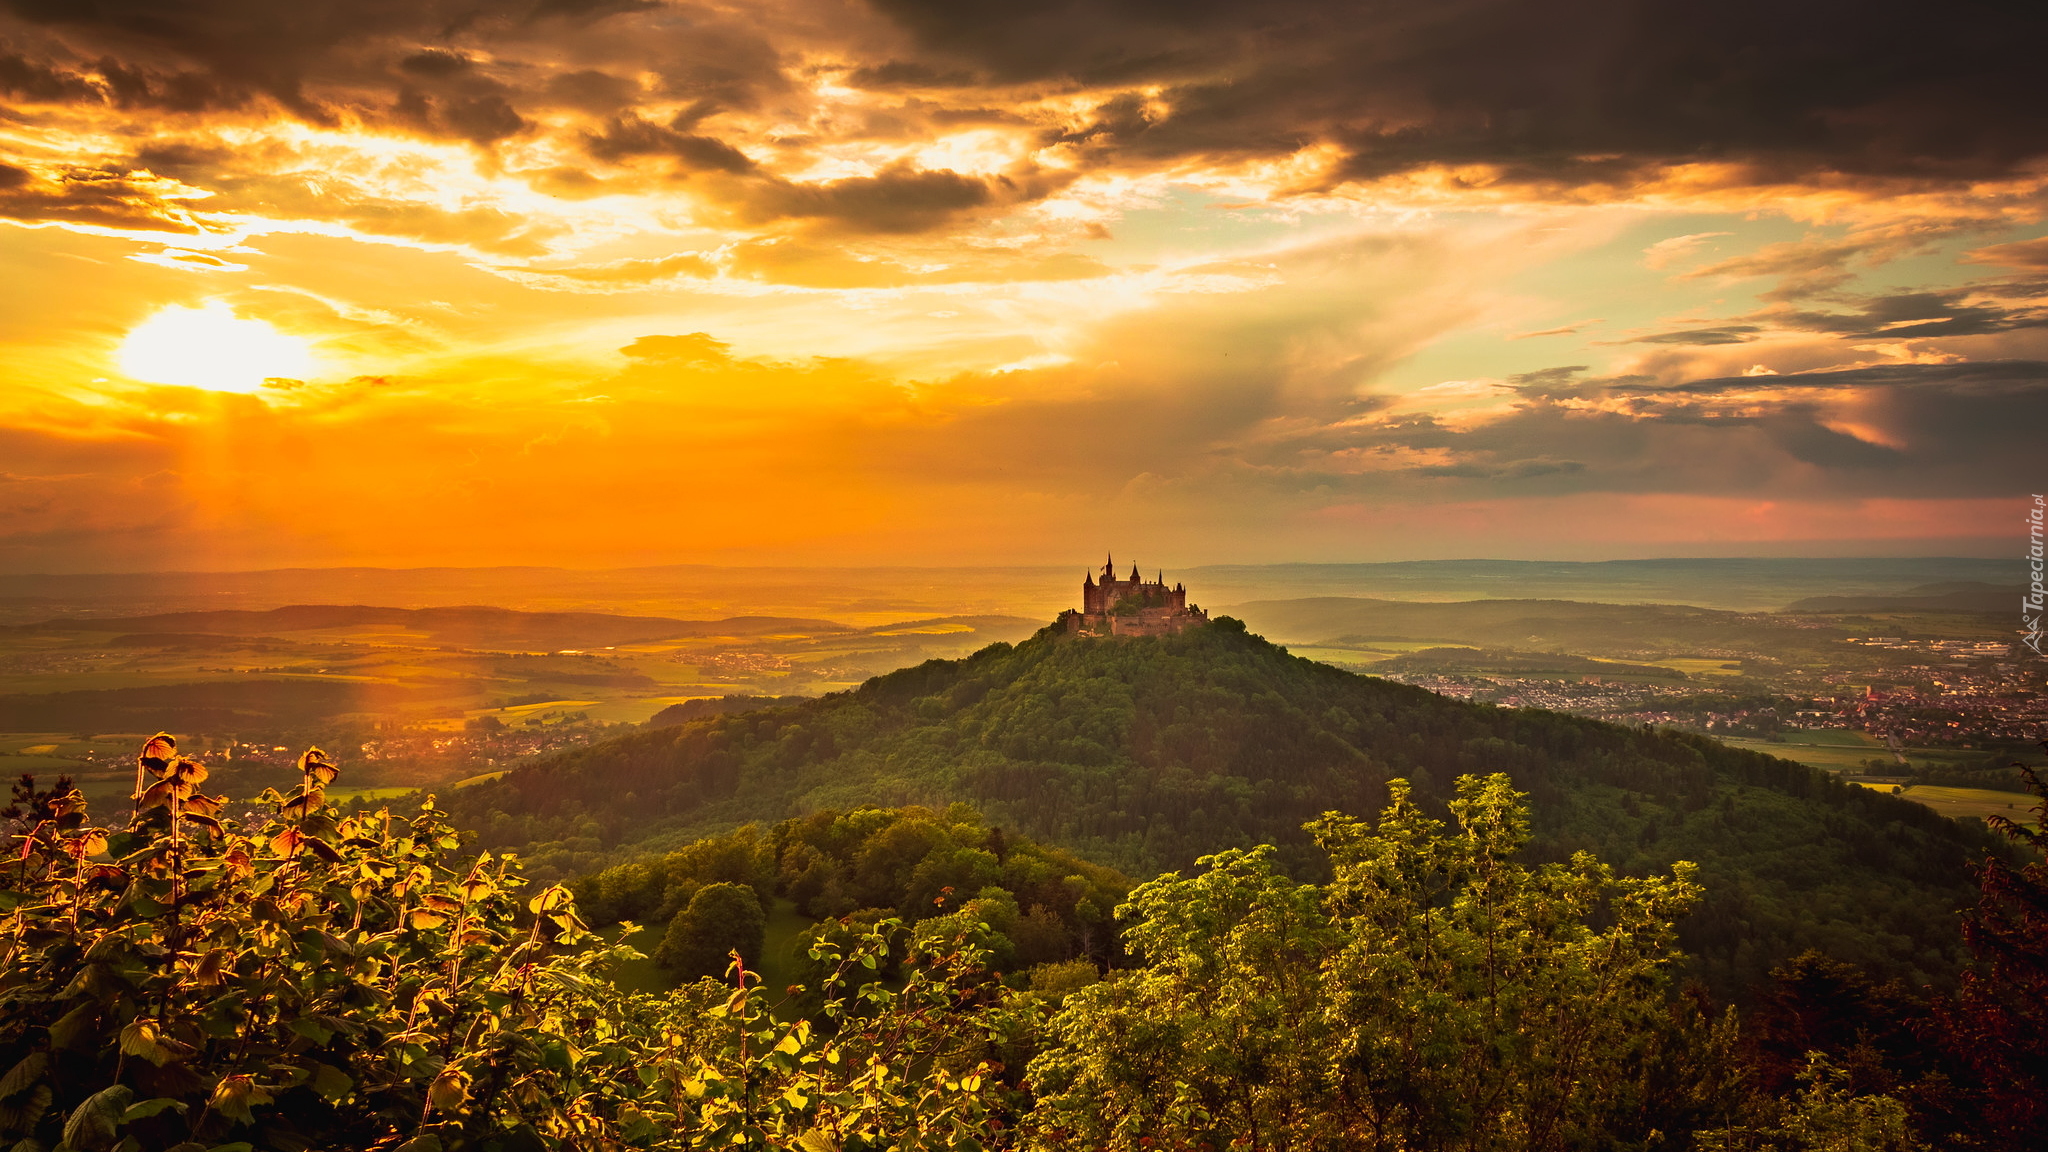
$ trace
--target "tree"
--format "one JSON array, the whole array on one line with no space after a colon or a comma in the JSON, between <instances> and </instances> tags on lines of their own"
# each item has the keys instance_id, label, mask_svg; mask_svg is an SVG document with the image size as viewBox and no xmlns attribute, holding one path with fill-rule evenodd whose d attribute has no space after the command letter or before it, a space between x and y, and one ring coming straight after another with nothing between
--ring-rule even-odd
<instances>
[{"instance_id":1,"label":"tree","mask_svg":"<svg viewBox=\"0 0 2048 1152\"><path fill-rule=\"evenodd\" d=\"M1991 1149L2035 1149L2048 1122L2048 859L2048 787L2031 768L2015 764L2036 801L2032 826L1993 814L1986 822L2021 847L2029 862L2019 866L1988 857L1979 870L1981 893L1978 905L1964 915L1964 935L1976 962L1944 1015L1945 1039L1952 1052L1972 1069L1985 1099L1972 1117L1978 1140Z\"/></svg>"},{"instance_id":2,"label":"tree","mask_svg":"<svg viewBox=\"0 0 2048 1152\"><path fill-rule=\"evenodd\" d=\"M724 975L729 965L729 954L737 951L750 967L758 962L764 942L766 917L756 894L750 886L722 881L699 888L686 907L674 915L653 955L656 962L685 980Z\"/></svg>"},{"instance_id":3,"label":"tree","mask_svg":"<svg viewBox=\"0 0 2048 1152\"><path fill-rule=\"evenodd\" d=\"M1642 1088L1671 1019L1661 990L1675 958L1673 922L1698 897L1688 864L1661 878L1623 879L1584 852L1567 863L1529 867L1513 860L1529 838L1525 799L1504 775L1458 780L1454 833L1413 804L1405 781L1394 781L1376 829L1332 812L1310 826L1334 871L1326 889L1279 877L1267 848L1205 857L1206 872L1188 879L1173 873L1138 888L1118 912L1144 965L1072 994L1052 1025L1052 1042L1028 1072L1040 1096L1033 1137L1041 1148L1235 1147L1456 1150L1557 1149L1647 1134L1650 1115Z\"/></svg>"},{"instance_id":4,"label":"tree","mask_svg":"<svg viewBox=\"0 0 2048 1152\"><path fill-rule=\"evenodd\" d=\"M625 1068L550 1059L580 1018L604 1014L582 991L605 954L591 951L565 890L553 887L522 900L516 863L488 855L457 861L457 838L430 801L411 820L388 812L344 814L324 801L338 769L316 748L300 758L301 784L288 795L268 794L275 815L253 830L221 818L222 800L200 791L208 771L160 733L141 751L133 817L124 829L92 826L81 794L28 794L0 881L0 1068L0 1139L20 1147L195 1149L224 1144L275 1148L396 1146L501 1149L543 1147L578 1130L574 1100L606 1096Z\"/></svg>"},{"instance_id":5,"label":"tree","mask_svg":"<svg viewBox=\"0 0 2048 1152\"><path fill-rule=\"evenodd\" d=\"M338 768L316 748L300 758L301 781L258 826L241 828L201 789L207 770L160 734L142 750L133 820L119 830L93 826L75 789L40 791L25 781L0 822L0 1147L95 1152L346 1149L385 1152L555 1152L631 1148L984 1149L1003 1146L1020 1100L1003 1080L1002 1056L1036 1028L1036 999L1010 997L985 969L984 955L968 938L911 932L895 920L812 948L822 1005L818 1022L780 1019L749 973L727 989L701 982L662 997L621 993L605 976L632 949L602 947L580 924L569 891L556 885L526 899L516 860L468 855L431 800L411 819L388 811L345 813L324 801ZM902 958L898 981L866 980L891 956Z\"/></svg>"}]
</instances>

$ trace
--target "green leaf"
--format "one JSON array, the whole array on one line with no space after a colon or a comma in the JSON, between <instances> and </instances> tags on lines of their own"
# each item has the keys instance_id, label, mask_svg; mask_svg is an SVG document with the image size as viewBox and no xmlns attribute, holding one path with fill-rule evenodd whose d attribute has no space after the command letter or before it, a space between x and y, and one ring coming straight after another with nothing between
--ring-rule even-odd
<instances>
[{"instance_id":1,"label":"green leaf","mask_svg":"<svg viewBox=\"0 0 2048 1152\"><path fill-rule=\"evenodd\" d=\"M49 1035L53 1046L68 1049L90 1049L98 1047L98 1029L99 1005L94 1001L89 1000L81 1003L50 1026Z\"/></svg>"},{"instance_id":2,"label":"green leaf","mask_svg":"<svg viewBox=\"0 0 2048 1152\"><path fill-rule=\"evenodd\" d=\"M47 1065L47 1054L39 1051L30 1053L0 1078L0 1099L10 1098L27 1090L40 1079Z\"/></svg>"},{"instance_id":3,"label":"green leaf","mask_svg":"<svg viewBox=\"0 0 2048 1152\"><path fill-rule=\"evenodd\" d=\"M34 1129L47 1112L54 1099L53 1091L48 1084L36 1084L20 1100L0 1105L0 1129L22 1131Z\"/></svg>"},{"instance_id":4,"label":"green leaf","mask_svg":"<svg viewBox=\"0 0 2048 1152\"><path fill-rule=\"evenodd\" d=\"M299 1017L292 1020L288 1026L291 1031L312 1041L316 1044L325 1045L331 1040L334 1034L332 1030L326 1027L316 1019L308 1017Z\"/></svg>"},{"instance_id":5,"label":"green leaf","mask_svg":"<svg viewBox=\"0 0 2048 1152\"><path fill-rule=\"evenodd\" d=\"M128 1108L121 1116L120 1123L126 1124L136 1120L149 1118L169 1109L173 1109L182 1114L187 1111L187 1105L179 1100L167 1097L159 1097L137 1103Z\"/></svg>"},{"instance_id":6,"label":"green leaf","mask_svg":"<svg viewBox=\"0 0 2048 1152\"><path fill-rule=\"evenodd\" d=\"M80 1152L97 1152L112 1145L123 1115L133 1100L133 1092L128 1086L116 1084L89 1097L72 1112L63 1129L63 1144Z\"/></svg>"},{"instance_id":7,"label":"green leaf","mask_svg":"<svg viewBox=\"0 0 2048 1152\"><path fill-rule=\"evenodd\" d=\"M314 1065L311 1084L315 1091L330 1100L338 1101L347 1097L353 1090L354 1082L350 1077L340 1070L324 1063Z\"/></svg>"},{"instance_id":8,"label":"green leaf","mask_svg":"<svg viewBox=\"0 0 2048 1152\"><path fill-rule=\"evenodd\" d=\"M397 1147L393 1152L443 1152L443 1145L437 1136L430 1133L424 1133L415 1136Z\"/></svg>"}]
</instances>

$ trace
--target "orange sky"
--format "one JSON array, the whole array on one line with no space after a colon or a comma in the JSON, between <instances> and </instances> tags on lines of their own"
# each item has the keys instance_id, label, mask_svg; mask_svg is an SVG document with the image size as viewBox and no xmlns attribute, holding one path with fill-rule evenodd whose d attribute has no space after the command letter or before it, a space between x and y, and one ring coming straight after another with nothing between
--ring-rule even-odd
<instances>
[{"instance_id":1,"label":"orange sky","mask_svg":"<svg viewBox=\"0 0 2048 1152\"><path fill-rule=\"evenodd\" d=\"M1272 5L792 0L728 5L622 0L524 2L0 0L0 561L0 570L52 571L330 564L1035 561L1131 549L1165 562L1763 554L2008 554L2026 493L2039 489L2048 386L2048 127L2022 12L1992 41L1901 5L1717 6L1507 1L1413 11L1292 0Z\"/></svg>"}]
</instances>

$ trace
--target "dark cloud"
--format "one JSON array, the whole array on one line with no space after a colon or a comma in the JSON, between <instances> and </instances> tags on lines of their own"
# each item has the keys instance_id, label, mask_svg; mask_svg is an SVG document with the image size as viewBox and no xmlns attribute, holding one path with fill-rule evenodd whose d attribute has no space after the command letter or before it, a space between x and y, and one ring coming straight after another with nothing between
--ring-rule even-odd
<instances>
[{"instance_id":1,"label":"dark cloud","mask_svg":"<svg viewBox=\"0 0 2048 1152\"><path fill-rule=\"evenodd\" d=\"M209 231L205 224L156 179L148 175L101 168L75 168L45 179L24 170L8 166L7 174L0 175L0 218L32 222L53 221L193 234Z\"/></svg>"},{"instance_id":2,"label":"dark cloud","mask_svg":"<svg viewBox=\"0 0 2048 1152\"><path fill-rule=\"evenodd\" d=\"M502 95L488 94L449 101L440 111L439 120L454 134L479 145L488 145L521 133L530 126Z\"/></svg>"},{"instance_id":3,"label":"dark cloud","mask_svg":"<svg viewBox=\"0 0 2048 1152\"><path fill-rule=\"evenodd\" d=\"M853 87L875 90L886 90L908 88L957 88L973 86L975 78L965 71L941 71L929 65L910 61L891 60L875 65L864 65L853 70L845 79Z\"/></svg>"},{"instance_id":4,"label":"dark cloud","mask_svg":"<svg viewBox=\"0 0 2048 1152\"><path fill-rule=\"evenodd\" d=\"M1856 338L1885 337L1905 339L1972 336L2048 326L2048 312L2040 286L2035 286L2031 299L2001 301L1985 298L1982 290L1976 286L1949 291L1905 292L1866 298L1852 311L1807 310L1773 313L1771 318L1786 327Z\"/></svg>"},{"instance_id":5,"label":"dark cloud","mask_svg":"<svg viewBox=\"0 0 2048 1152\"><path fill-rule=\"evenodd\" d=\"M517 47L545 34L534 22L568 22L581 30L612 16L658 8L655 0L545 0L531 7L481 0L190 0L168 5L147 0L0 0L0 12L56 35L75 59L20 57L0 60L0 85L43 100L108 100L128 106L191 110L245 105L256 94L267 96L295 115L319 123L339 123L342 110L363 111L402 98L404 84L451 83L479 77L483 68L475 54L447 43L455 38ZM509 115L520 94L489 81L446 95L452 107L443 123L452 135L488 143L513 133ZM691 69L687 59L673 64L650 56L633 62L634 67ZM734 85L729 60L719 62L725 86ZM550 70L527 69L525 74L544 79Z\"/></svg>"},{"instance_id":6,"label":"dark cloud","mask_svg":"<svg viewBox=\"0 0 2048 1152\"><path fill-rule=\"evenodd\" d=\"M826 218L858 230L881 232L914 232L928 229L960 213L990 203L994 197L989 182L949 170L921 170L900 166L886 169L872 177L852 178L818 184L776 183L763 190L749 205L750 209L769 218Z\"/></svg>"},{"instance_id":7,"label":"dark cloud","mask_svg":"<svg viewBox=\"0 0 2048 1152\"><path fill-rule=\"evenodd\" d=\"M765 94L790 92L785 63L819 51L853 53L845 83L872 90L988 88L991 96L1076 83L1147 91L1102 100L1090 115L1047 136L1080 147L1093 163L1151 163L1192 155L1269 156L1324 142L1342 149L1339 178L1369 179L1430 164L1490 164L1517 181L1624 184L1663 164L1688 160L1735 161L1766 185L1825 171L1966 180L2017 172L2048 151L2048 98L2033 77L2048 8L1996 0L1948 5L1937 16L1904 0L1674 4L1658 0L1479 0L1447 5L1280 0L1255 5L1207 0L873 0L872 10L908 34L913 51L861 52L895 38L825 5L786 15L640 0L293 0L0 0L0 11L71 40L76 59L0 56L0 87L35 100L97 100L182 111L235 107L262 93L304 117L330 122L362 89L385 86L369 107L395 107L416 126L487 144L522 131L529 98L611 117L643 97L632 73L654 73L659 97L701 105L660 147L695 167L738 171L737 154L693 126L716 111L759 109ZM452 83L488 70L490 60L517 60L505 90L402 94L403 83ZM572 62L552 41L582 37Z\"/></svg>"},{"instance_id":8,"label":"dark cloud","mask_svg":"<svg viewBox=\"0 0 2048 1152\"><path fill-rule=\"evenodd\" d=\"M533 19L544 19L556 17L582 21L589 21L626 13L649 10L660 7L660 0L539 0L532 10Z\"/></svg>"},{"instance_id":9,"label":"dark cloud","mask_svg":"<svg viewBox=\"0 0 2048 1152\"><path fill-rule=\"evenodd\" d=\"M1345 174L1367 179L1431 163L1495 163L1525 179L1626 180L1639 164L1697 159L1750 163L1765 182L1819 170L1952 177L2004 174L2048 150L2048 123L2035 58L2048 10L2010 2L1966 3L1939 11L1902 0L1815 0L1791 6L1755 0L1688 6L1652 0L1487 0L1439 6L1290 0L1254 5L1203 0L1057 0L1035 3L946 0L876 0L877 7L918 38L928 70L976 69L1008 83L1072 80L1101 85L1160 85L1165 116L1141 115L1114 101L1072 135L1106 149L1139 155L1288 151L1321 139L1350 148Z\"/></svg>"},{"instance_id":10,"label":"dark cloud","mask_svg":"<svg viewBox=\"0 0 2048 1152\"><path fill-rule=\"evenodd\" d=\"M1733 324L1711 327L1672 331L1633 338L1629 340L1609 343L1638 343L1709 346L1746 343L1755 340L1762 327L1750 324Z\"/></svg>"},{"instance_id":11,"label":"dark cloud","mask_svg":"<svg viewBox=\"0 0 2048 1152\"><path fill-rule=\"evenodd\" d=\"M2016 400L2022 397L2048 397L2048 362L2032 360L1991 360L1946 364L1895 364L1820 372L1704 379L1668 386L1649 385L1638 378L1618 378L1608 385L1614 391L1640 395L1661 394L1705 395L1731 392L1784 391L1815 388L1834 390L1872 389L1929 395L1951 394L1989 400Z\"/></svg>"},{"instance_id":12,"label":"dark cloud","mask_svg":"<svg viewBox=\"0 0 2048 1152\"><path fill-rule=\"evenodd\" d=\"M681 131L628 115L612 118L601 131L585 134L585 147L594 158L610 162L645 156L669 156L678 160L688 170L745 173L754 170L755 163L739 150L716 138Z\"/></svg>"},{"instance_id":13,"label":"dark cloud","mask_svg":"<svg viewBox=\"0 0 2048 1152\"><path fill-rule=\"evenodd\" d=\"M0 54L0 91L17 98L38 102L98 102L104 98L103 89L87 77L77 72L31 61L21 54Z\"/></svg>"},{"instance_id":14,"label":"dark cloud","mask_svg":"<svg viewBox=\"0 0 2048 1152\"><path fill-rule=\"evenodd\" d=\"M1351 419L1233 455L1259 470L1350 492L1477 498L1593 492L1759 495L1789 498L1942 498L2004 496L2038 470L2037 416L2048 404L2048 363L2033 360L1952 364L1906 364L1828 372L1703 379L1668 387L1640 376L1587 378L1577 366L1549 369L1511 379L1524 403L1505 414L1458 421L1425 413L1372 421ZM1362 457L1382 464L1361 472L1345 464Z\"/></svg>"},{"instance_id":15,"label":"dark cloud","mask_svg":"<svg viewBox=\"0 0 2048 1152\"><path fill-rule=\"evenodd\" d=\"M640 86L637 81L617 76L598 70L586 69L553 75L547 82L544 93L552 102L599 115L608 115L634 103L640 94Z\"/></svg>"},{"instance_id":16,"label":"dark cloud","mask_svg":"<svg viewBox=\"0 0 2048 1152\"><path fill-rule=\"evenodd\" d=\"M1972 263L1991 264L2033 271L2048 271L2048 237L1989 246L1969 252L1965 258Z\"/></svg>"},{"instance_id":17,"label":"dark cloud","mask_svg":"<svg viewBox=\"0 0 2048 1152\"><path fill-rule=\"evenodd\" d=\"M297 114L321 122L332 120L333 111L306 91L306 80L334 70L344 49L384 37L403 34L430 35L471 11L469 4L451 0L303 0L283 5L263 0L188 0L171 6L151 0L4 0L5 10L28 23L83 37L83 43L125 61L125 66L161 66L173 60L198 65L222 91L262 92Z\"/></svg>"},{"instance_id":18,"label":"dark cloud","mask_svg":"<svg viewBox=\"0 0 2048 1152\"><path fill-rule=\"evenodd\" d=\"M438 49L428 49L405 56L399 62L399 68L403 71L420 77L445 78L469 71L474 67L473 61L462 53Z\"/></svg>"}]
</instances>

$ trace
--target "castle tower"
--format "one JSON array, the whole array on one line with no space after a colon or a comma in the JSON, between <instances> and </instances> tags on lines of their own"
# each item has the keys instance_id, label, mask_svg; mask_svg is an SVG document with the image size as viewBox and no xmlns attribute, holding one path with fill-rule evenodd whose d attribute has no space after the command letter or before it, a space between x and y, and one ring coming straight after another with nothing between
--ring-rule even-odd
<instances>
[{"instance_id":1,"label":"castle tower","mask_svg":"<svg viewBox=\"0 0 2048 1152\"><path fill-rule=\"evenodd\" d=\"M1061 613L1060 622L1068 633L1104 636L1151 636L1175 634L1208 621L1207 612L1188 605L1184 583L1168 588L1161 569L1153 582L1145 582L1140 568L1134 564L1127 579L1118 579L1113 553L1107 555L1099 580L1085 572L1082 587L1082 608Z\"/></svg>"}]
</instances>

